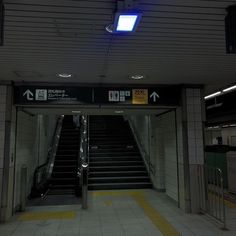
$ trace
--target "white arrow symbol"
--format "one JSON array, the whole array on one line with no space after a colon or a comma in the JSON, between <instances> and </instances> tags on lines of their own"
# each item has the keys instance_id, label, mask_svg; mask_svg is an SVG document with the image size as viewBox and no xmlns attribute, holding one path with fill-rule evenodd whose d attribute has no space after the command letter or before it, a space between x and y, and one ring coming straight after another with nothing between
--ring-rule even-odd
<instances>
[{"instance_id":1,"label":"white arrow symbol","mask_svg":"<svg viewBox=\"0 0 236 236\"><path fill-rule=\"evenodd\" d=\"M159 99L159 95L154 91L150 96L150 98L153 98L153 102L156 102L157 100L158 97Z\"/></svg>"},{"instance_id":2,"label":"white arrow symbol","mask_svg":"<svg viewBox=\"0 0 236 236\"><path fill-rule=\"evenodd\" d=\"M23 96L27 96L27 100L33 100L33 94L29 89L27 90L26 90L24 94L23 95Z\"/></svg>"}]
</instances>

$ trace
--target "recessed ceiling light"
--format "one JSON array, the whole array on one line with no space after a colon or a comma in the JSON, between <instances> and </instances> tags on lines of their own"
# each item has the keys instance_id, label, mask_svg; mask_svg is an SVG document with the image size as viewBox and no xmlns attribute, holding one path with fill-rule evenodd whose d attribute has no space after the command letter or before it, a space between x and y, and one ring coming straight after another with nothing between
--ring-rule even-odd
<instances>
[{"instance_id":1,"label":"recessed ceiling light","mask_svg":"<svg viewBox=\"0 0 236 236\"><path fill-rule=\"evenodd\" d=\"M116 114L121 114L125 112L121 110L120 110L115 111Z\"/></svg>"},{"instance_id":2,"label":"recessed ceiling light","mask_svg":"<svg viewBox=\"0 0 236 236\"><path fill-rule=\"evenodd\" d=\"M62 73L58 74L59 77L64 78L71 78L72 76L72 74Z\"/></svg>"},{"instance_id":3,"label":"recessed ceiling light","mask_svg":"<svg viewBox=\"0 0 236 236\"><path fill-rule=\"evenodd\" d=\"M130 78L136 80L140 80L145 78L145 76L143 75L131 75Z\"/></svg>"}]
</instances>

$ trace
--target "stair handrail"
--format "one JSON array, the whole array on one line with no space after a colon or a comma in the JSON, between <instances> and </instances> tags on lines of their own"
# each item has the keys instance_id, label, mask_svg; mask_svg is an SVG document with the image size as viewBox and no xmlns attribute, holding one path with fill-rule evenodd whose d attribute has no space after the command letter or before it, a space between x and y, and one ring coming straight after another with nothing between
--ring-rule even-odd
<instances>
[{"instance_id":1,"label":"stair handrail","mask_svg":"<svg viewBox=\"0 0 236 236\"><path fill-rule=\"evenodd\" d=\"M80 147L78 157L78 166L77 177L79 181L79 189L81 189L82 197L82 207L83 209L87 209L87 201L88 181L88 117L86 116L82 116L81 119L80 139Z\"/></svg>"},{"instance_id":2,"label":"stair handrail","mask_svg":"<svg viewBox=\"0 0 236 236\"><path fill-rule=\"evenodd\" d=\"M152 164L150 160L150 154L148 154L141 139L137 129L134 125L131 119L129 118L127 118L127 120L129 124L129 126L132 132L139 150L141 155L150 176L150 172L152 172L154 175L155 171L154 166Z\"/></svg>"},{"instance_id":3,"label":"stair handrail","mask_svg":"<svg viewBox=\"0 0 236 236\"><path fill-rule=\"evenodd\" d=\"M49 178L51 177L54 165L55 158L57 151L58 146L60 138L64 115L62 115L58 118L57 122L52 139L50 147L48 150L47 159L45 163L39 166L35 169L33 183L32 192L38 191L36 190L44 187L40 185L42 185L46 184Z\"/></svg>"}]
</instances>

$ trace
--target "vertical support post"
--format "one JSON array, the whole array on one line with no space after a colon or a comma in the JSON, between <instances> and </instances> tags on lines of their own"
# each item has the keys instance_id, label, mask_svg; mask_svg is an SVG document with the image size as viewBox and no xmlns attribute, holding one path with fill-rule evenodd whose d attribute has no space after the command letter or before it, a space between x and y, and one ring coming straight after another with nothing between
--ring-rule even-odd
<instances>
[{"instance_id":1,"label":"vertical support post","mask_svg":"<svg viewBox=\"0 0 236 236\"><path fill-rule=\"evenodd\" d=\"M224 186L223 175L221 171L220 181L221 185L222 200L222 204L223 216L223 228L224 230L228 229L226 227L226 214L225 210L224 195Z\"/></svg>"},{"instance_id":2,"label":"vertical support post","mask_svg":"<svg viewBox=\"0 0 236 236\"><path fill-rule=\"evenodd\" d=\"M205 119L203 111L204 106L204 102L202 94L202 87L193 87L191 88L183 88L182 93L182 118L183 148L183 167L185 186L184 184L185 196L185 211L189 213L195 213L199 212L200 208L200 202L198 197L197 188L198 176L197 169L197 165L204 165L204 146L203 131L202 127L204 124Z\"/></svg>"},{"instance_id":3,"label":"vertical support post","mask_svg":"<svg viewBox=\"0 0 236 236\"><path fill-rule=\"evenodd\" d=\"M82 177L81 175L82 181L82 209L87 209L88 207L88 201L87 203L88 195L88 182L87 184L88 180L88 164L82 164Z\"/></svg>"}]
</instances>

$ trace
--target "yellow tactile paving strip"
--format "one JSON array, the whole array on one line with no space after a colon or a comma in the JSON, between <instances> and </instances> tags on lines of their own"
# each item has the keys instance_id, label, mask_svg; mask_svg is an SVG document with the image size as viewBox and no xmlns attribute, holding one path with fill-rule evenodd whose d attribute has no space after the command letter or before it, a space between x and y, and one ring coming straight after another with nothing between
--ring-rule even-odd
<instances>
[{"instance_id":1,"label":"yellow tactile paving strip","mask_svg":"<svg viewBox=\"0 0 236 236\"><path fill-rule=\"evenodd\" d=\"M76 212L74 211L57 211L55 212L31 212L23 213L18 219L18 220L23 221L27 221L44 220L61 219L72 219L76 218Z\"/></svg>"},{"instance_id":2,"label":"yellow tactile paving strip","mask_svg":"<svg viewBox=\"0 0 236 236\"><path fill-rule=\"evenodd\" d=\"M145 192L141 191L101 191L97 192L93 192L92 194L94 197L107 196L129 196L133 197L133 198L144 211L146 215L147 215L152 222L163 235L164 236L181 236L181 234L167 221L165 217L164 217L155 209L150 205L146 199L145 194L146 196Z\"/></svg>"},{"instance_id":3,"label":"yellow tactile paving strip","mask_svg":"<svg viewBox=\"0 0 236 236\"><path fill-rule=\"evenodd\" d=\"M231 202L227 200L224 200L226 206L228 206L228 207L236 209L236 204Z\"/></svg>"}]
</instances>

